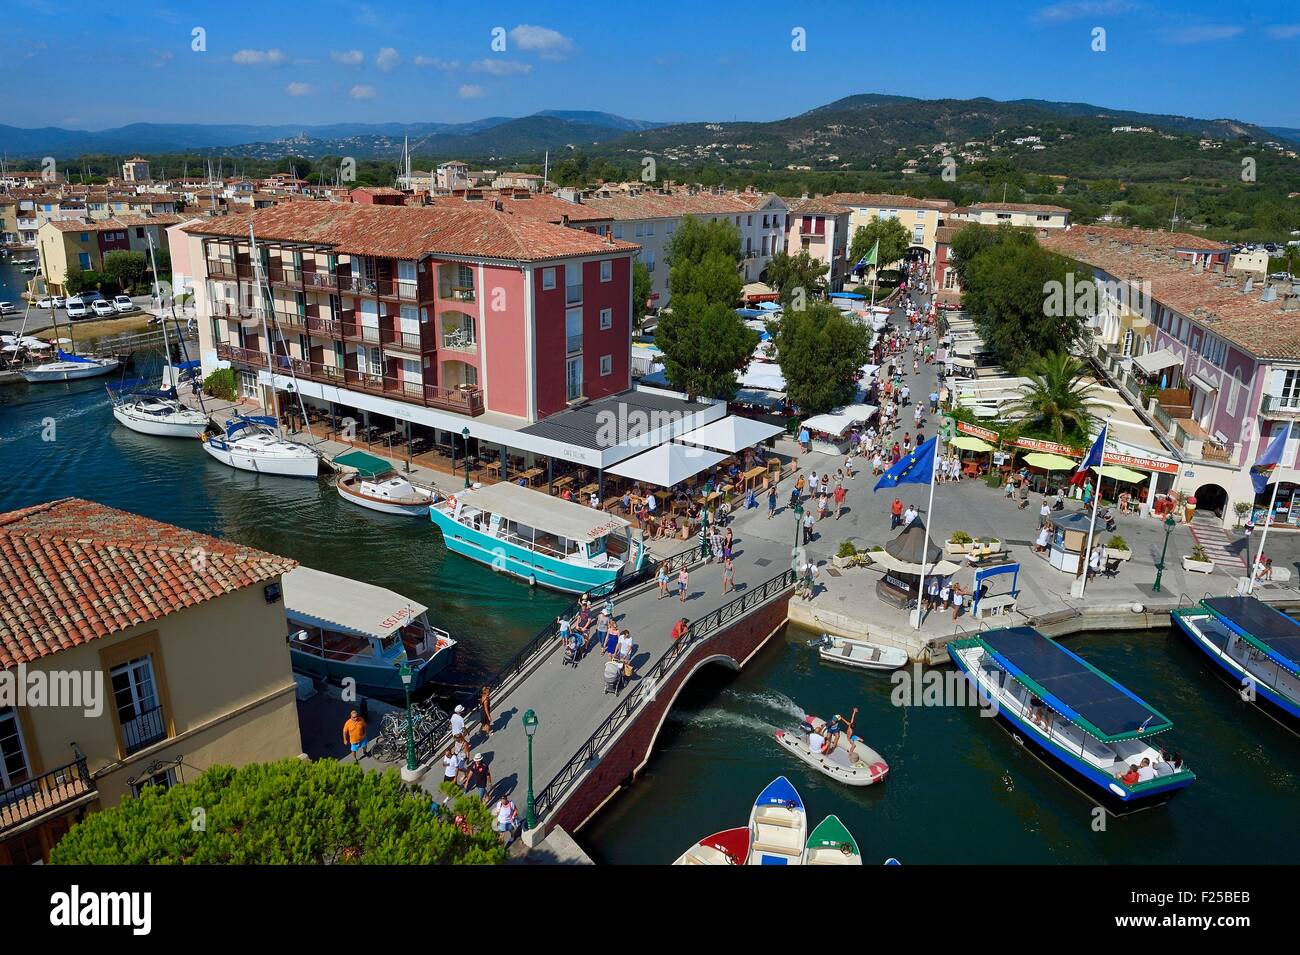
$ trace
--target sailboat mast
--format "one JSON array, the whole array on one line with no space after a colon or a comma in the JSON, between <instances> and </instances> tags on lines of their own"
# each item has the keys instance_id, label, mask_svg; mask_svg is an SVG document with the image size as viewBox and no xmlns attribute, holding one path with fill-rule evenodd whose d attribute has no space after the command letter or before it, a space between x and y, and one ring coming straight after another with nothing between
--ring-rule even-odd
<instances>
[{"instance_id":1,"label":"sailboat mast","mask_svg":"<svg viewBox=\"0 0 1300 955\"><path fill-rule=\"evenodd\" d=\"M253 224L250 218L249 225L250 248L257 284L261 322L268 349L268 370L270 374L272 391L275 392L276 357L273 340L268 329L266 303L274 301L262 264L254 233ZM297 381L292 361L285 362L294 385L293 390L297 396L303 421L306 421L305 405ZM289 360L288 345L279 329L272 314L271 325L285 345L285 358ZM277 433L280 437L284 437L278 413L275 415Z\"/></svg>"},{"instance_id":2,"label":"sailboat mast","mask_svg":"<svg viewBox=\"0 0 1300 955\"><path fill-rule=\"evenodd\" d=\"M158 273L151 232L146 228L146 234L151 268L153 275L153 285L154 297L158 300L160 310L163 304L158 280ZM163 315L158 315L162 329L164 350L164 371L168 384L173 387L171 372L171 357L166 329L166 321Z\"/></svg>"}]
</instances>

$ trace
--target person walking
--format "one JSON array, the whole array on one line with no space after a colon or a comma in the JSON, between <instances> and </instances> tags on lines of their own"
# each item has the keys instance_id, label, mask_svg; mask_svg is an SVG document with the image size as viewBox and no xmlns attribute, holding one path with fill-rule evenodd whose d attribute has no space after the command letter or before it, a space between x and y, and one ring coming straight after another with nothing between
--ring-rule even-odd
<instances>
[{"instance_id":1,"label":"person walking","mask_svg":"<svg viewBox=\"0 0 1300 955\"><path fill-rule=\"evenodd\" d=\"M838 483L834 491L835 511L835 519L838 521L841 515L846 495L845 487Z\"/></svg>"},{"instance_id":2,"label":"person walking","mask_svg":"<svg viewBox=\"0 0 1300 955\"><path fill-rule=\"evenodd\" d=\"M659 589L659 600L668 595L669 581L669 573L666 562L661 562L658 569L657 578Z\"/></svg>"},{"instance_id":3,"label":"person walking","mask_svg":"<svg viewBox=\"0 0 1300 955\"><path fill-rule=\"evenodd\" d=\"M365 749L367 741L366 728L366 723L357 710L352 708L349 717L343 727L343 743L351 753L355 761L359 761L360 757L365 754Z\"/></svg>"},{"instance_id":4,"label":"person walking","mask_svg":"<svg viewBox=\"0 0 1300 955\"><path fill-rule=\"evenodd\" d=\"M503 795L497 804L495 811L495 819L494 828L500 834L503 845L509 846L517 821L517 808L514 802L507 795Z\"/></svg>"},{"instance_id":5,"label":"person walking","mask_svg":"<svg viewBox=\"0 0 1300 955\"><path fill-rule=\"evenodd\" d=\"M493 719L491 713L491 692L489 686L483 686L480 695L481 723L482 727L489 738L493 735Z\"/></svg>"},{"instance_id":6,"label":"person walking","mask_svg":"<svg viewBox=\"0 0 1300 955\"><path fill-rule=\"evenodd\" d=\"M484 761L481 753L475 753L466 771L465 788L468 795L476 796L481 800L486 799L486 794L491 785L491 775L490 770Z\"/></svg>"},{"instance_id":7,"label":"person walking","mask_svg":"<svg viewBox=\"0 0 1300 955\"><path fill-rule=\"evenodd\" d=\"M687 569L684 565L679 571L677 578L677 583L679 598L679 602L685 603L687 597L687 593L689 581L689 574Z\"/></svg>"},{"instance_id":8,"label":"person walking","mask_svg":"<svg viewBox=\"0 0 1300 955\"><path fill-rule=\"evenodd\" d=\"M900 499L896 497L891 504L891 523L890 527L891 531L896 528L902 523L903 505Z\"/></svg>"},{"instance_id":9,"label":"person walking","mask_svg":"<svg viewBox=\"0 0 1300 955\"><path fill-rule=\"evenodd\" d=\"M811 542L814 520L813 510L810 507L805 513L803 517L803 544L806 545Z\"/></svg>"},{"instance_id":10,"label":"person walking","mask_svg":"<svg viewBox=\"0 0 1300 955\"><path fill-rule=\"evenodd\" d=\"M767 499L767 519L771 520L776 512L778 499L778 492L775 484L773 484L769 491Z\"/></svg>"},{"instance_id":11,"label":"person walking","mask_svg":"<svg viewBox=\"0 0 1300 955\"><path fill-rule=\"evenodd\" d=\"M735 572L734 568L734 564L730 556L727 556L724 562L722 574L722 595L735 590L734 579Z\"/></svg>"},{"instance_id":12,"label":"person walking","mask_svg":"<svg viewBox=\"0 0 1300 955\"><path fill-rule=\"evenodd\" d=\"M456 751L454 741L446 750L442 759L444 766L444 781L460 785L462 758Z\"/></svg>"}]
</instances>

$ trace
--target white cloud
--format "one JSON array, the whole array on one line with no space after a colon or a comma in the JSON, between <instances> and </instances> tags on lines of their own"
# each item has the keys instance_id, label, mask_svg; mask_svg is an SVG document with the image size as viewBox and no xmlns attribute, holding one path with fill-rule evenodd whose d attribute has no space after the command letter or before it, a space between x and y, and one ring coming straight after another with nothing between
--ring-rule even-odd
<instances>
[{"instance_id":1,"label":"white cloud","mask_svg":"<svg viewBox=\"0 0 1300 955\"><path fill-rule=\"evenodd\" d=\"M496 76L501 76L530 73L533 69L532 64L519 61L496 58L486 58L470 63L471 71L485 73Z\"/></svg>"},{"instance_id":2,"label":"white cloud","mask_svg":"<svg viewBox=\"0 0 1300 955\"><path fill-rule=\"evenodd\" d=\"M312 91L312 87L309 83L295 81L287 84L286 89L286 93L290 96L296 97L310 94Z\"/></svg>"},{"instance_id":3,"label":"white cloud","mask_svg":"<svg viewBox=\"0 0 1300 955\"><path fill-rule=\"evenodd\" d=\"M414 63L418 66L436 68L434 69L452 71L461 69L461 62L453 60L449 61L436 57L417 55L414 59Z\"/></svg>"},{"instance_id":4,"label":"white cloud","mask_svg":"<svg viewBox=\"0 0 1300 955\"><path fill-rule=\"evenodd\" d=\"M246 49L241 49L232 56L232 62L241 65L260 65L281 66L288 62L288 58L284 52L276 47L268 50Z\"/></svg>"},{"instance_id":5,"label":"white cloud","mask_svg":"<svg viewBox=\"0 0 1300 955\"><path fill-rule=\"evenodd\" d=\"M391 72L400 61L400 55L394 48L386 47L379 50L375 59L376 65L382 72Z\"/></svg>"},{"instance_id":6,"label":"white cloud","mask_svg":"<svg viewBox=\"0 0 1300 955\"><path fill-rule=\"evenodd\" d=\"M1268 27L1266 31L1269 36L1274 39L1291 39L1300 36L1300 24L1280 24Z\"/></svg>"},{"instance_id":7,"label":"white cloud","mask_svg":"<svg viewBox=\"0 0 1300 955\"><path fill-rule=\"evenodd\" d=\"M509 34L512 41L519 49L536 53L541 58L551 60L563 60L573 52L576 47L573 40L552 29L536 25L520 24L513 28Z\"/></svg>"},{"instance_id":8,"label":"white cloud","mask_svg":"<svg viewBox=\"0 0 1300 955\"><path fill-rule=\"evenodd\" d=\"M1099 17L1113 15L1134 10L1137 5L1131 0L1064 0L1036 10L1032 19L1042 22L1064 22L1089 17Z\"/></svg>"},{"instance_id":9,"label":"white cloud","mask_svg":"<svg viewBox=\"0 0 1300 955\"><path fill-rule=\"evenodd\" d=\"M1163 31L1166 42L1174 44L1193 44L1228 39L1241 34L1244 30L1244 26L1227 24L1219 25L1204 25L1173 28Z\"/></svg>"},{"instance_id":10,"label":"white cloud","mask_svg":"<svg viewBox=\"0 0 1300 955\"><path fill-rule=\"evenodd\" d=\"M375 97L376 91L374 87L369 85L358 84L351 87L349 91L349 96L354 99L359 100L371 99Z\"/></svg>"},{"instance_id":11,"label":"white cloud","mask_svg":"<svg viewBox=\"0 0 1300 955\"><path fill-rule=\"evenodd\" d=\"M174 53L167 51L152 51L153 59L148 65L153 68L159 68L164 66L174 60Z\"/></svg>"},{"instance_id":12,"label":"white cloud","mask_svg":"<svg viewBox=\"0 0 1300 955\"><path fill-rule=\"evenodd\" d=\"M352 67L359 66L364 62L364 55L362 51L358 49L353 49L349 50L335 50L330 52L330 58L334 61L343 65Z\"/></svg>"},{"instance_id":13,"label":"white cloud","mask_svg":"<svg viewBox=\"0 0 1300 955\"><path fill-rule=\"evenodd\" d=\"M463 84L458 89L457 93L460 98L467 99L475 99L480 98L484 95L484 91L481 86L472 84Z\"/></svg>"}]
</instances>

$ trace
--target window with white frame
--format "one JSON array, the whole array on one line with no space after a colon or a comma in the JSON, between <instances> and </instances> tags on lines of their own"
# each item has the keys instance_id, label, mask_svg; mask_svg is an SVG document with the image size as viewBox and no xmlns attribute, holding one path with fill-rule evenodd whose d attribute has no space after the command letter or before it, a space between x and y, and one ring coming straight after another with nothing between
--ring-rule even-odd
<instances>
[{"instance_id":1,"label":"window with white frame","mask_svg":"<svg viewBox=\"0 0 1300 955\"><path fill-rule=\"evenodd\" d=\"M612 374L612 355L605 355L600 357L600 376L606 376Z\"/></svg>"},{"instance_id":2,"label":"window with white frame","mask_svg":"<svg viewBox=\"0 0 1300 955\"><path fill-rule=\"evenodd\" d=\"M600 282L608 282L612 280L613 265L612 260L606 260L600 261Z\"/></svg>"},{"instance_id":3,"label":"window with white frame","mask_svg":"<svg viewBox=\"0 0 1300 955\"><path fill-rule=\"evenodd\" d=\"M583 348L582 308L574 308L566 310L566 354L573 354L581 352Z\"/></svg>"},{"instance_id":4,"label":"window with white frame","mask_svg":"<svg viewBox=\"0 0 1300 955\"><path fill-rule=\"evenodd\" d=\"M599 326L601 330L608 330L612 328L612 308L602 308L599 314L600 325Z\"/></svg>"},{"instance_id":5,"label":"window with white frame","mask_svg":"<svg viewBox=\"0 0 1300 955\"><path fill-rule=\"evenodd\" d=\"M566 401L573 401L582 396L583 391L582 358L579 356L567 359L566 364Z\"/></svg>"},{"instance_id":6,"label":"window with white frame","mask_svg":"<svg viewBox=\"0 0 1300 955\"><path fill-rule=\"evenodd\" d=\"M110 669L110 679L118 722L121 729L123 746L126 753L131 754L166 737L166 725L163 715L151 658L146 654Z\"/></svg>"},{"instance_id":7,"label":"window with white frame","mask_svg":"<svg viewBox=\"0 0 1300 955\"><path fill-rule=\"evenodd\" d=\"M553 266L542 270L542 286L544 290L553 290L556 286L556 270Z\"/></svg>"},{"instance_id":8,"label":"window with white frame","mask_svg":"<svg viewBox=\"0 0 1300 955\"><path fill-rule=\"evenodd\" d=\"M583 280L581 263L571 263L564 266L565 272L566 290L565 297L566 305L574 305L583 301Z\"/></svg>"}]
</instances>

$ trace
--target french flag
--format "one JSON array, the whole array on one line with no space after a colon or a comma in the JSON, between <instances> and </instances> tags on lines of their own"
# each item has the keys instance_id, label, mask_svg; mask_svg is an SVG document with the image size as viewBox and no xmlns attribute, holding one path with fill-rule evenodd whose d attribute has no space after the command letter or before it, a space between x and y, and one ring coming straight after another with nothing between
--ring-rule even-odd
<instances>
[{"instance_id":1,"label":"french flag","mask_svg":"<svg viewBox=\"0 0 1300 955\"><path fill-rule=\"evenodd\" d=\"M1094 466L1098 468L1102 466L1107 427L1103 427L1088 453L1070 480L1071 485L1083 485L1089 480L1089 470Z\"/></svg>"}]
</instances>

